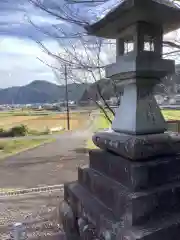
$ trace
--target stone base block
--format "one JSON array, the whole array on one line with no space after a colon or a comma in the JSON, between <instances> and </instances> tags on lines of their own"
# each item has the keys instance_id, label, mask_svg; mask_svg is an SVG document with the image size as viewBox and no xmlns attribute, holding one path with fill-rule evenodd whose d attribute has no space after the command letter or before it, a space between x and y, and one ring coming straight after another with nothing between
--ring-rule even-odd
<instances>
[{"instance_id":1,"label":"stone base block","mask_svg":"<svg viewBox=\"0 0 180 240\"><path fill-rule=\"evenodd\" d=\"M116 132L112 130L106 130L108 131L99 132L95 133L93 137L93 141L95 145L102 149L111 151L117 154L129 159L138 161L139 160L145 160L154 158L154 156L161 156L174 155L179 153L180 145L180 135L171 133L154 134L142 135L130 135Z\"/></svg>"},{"instance_id":2,"label":"stone base block","mask_svg":"<svg viewBox=\"0 0 180 240\"><path fill-rule=\"evenodd\" d=\"M180 179L180 155L168 156L154 158L153 160L145 161L131 161L128 159L109 152L103 150L97 149L98 150L93 150L89 152L90 164L90 168L100 172L110 178L115 180L123 185L132 191L138 191L144 189L152 189L152 188L176 181Z\"/></svg>"},{"instance_id":3,"label":"stone base block","mask_svg":"<svg viewBox=\"0 0 180 240\"><path fill-rule=\"evenodd\" d=\"M79 171L79 183L93 195L97 198L112 211L114 215L119 221L123 221L127 225L138 225L146 222L150 220L159 218L169 212L173 213L174 212L180 211L180 183L177 182L149 190L142 191L136 192L132 192L122 185L99 173L91 169L87 168L84 169L80 168Z\"/></svg>"},{"instance_id":4,"label":"stone base block","mask_svg":"<svg viewBox=\"0 0 180 240\"><path fill-rule=\"evenodd\" d=\"M95 226L97 239L125 240L179 240L180 232L180 214L176 213L172 214L166 214L155 220L151 221L151 220L144 224L139 225L135 226L126 225L123 221L119 221L114 215L110 209L108 208L100 201L90 193L83 187L77 182L66 185L65 190L68 202L73 203L73 211L76 212L76 219L84 217ZM109 236L112 238L106 238L103 236Z\"/></svg>"},{"instance_id":5,"label":"stone base block","mask_svg":"<svg viewBox=\"0 0 180 240\"><path fill-rule=\"evenodd\" d=\"M117 155L113 153L100 150L92 150L89 155L90 157L90 168L79 168L78 173L78 181L65 185L64 192L64 198L66 202L63 214L63 225L67 233L73 233L73 235L82 240L93 240L95 239L108 240L179 240L180 232L180 154L172 155L155 158L144 161L134 161ZM72 236L72 234L66 234L66 236ZM66 240L71 240L71 237Z\"/></svg>"}]
</instances>

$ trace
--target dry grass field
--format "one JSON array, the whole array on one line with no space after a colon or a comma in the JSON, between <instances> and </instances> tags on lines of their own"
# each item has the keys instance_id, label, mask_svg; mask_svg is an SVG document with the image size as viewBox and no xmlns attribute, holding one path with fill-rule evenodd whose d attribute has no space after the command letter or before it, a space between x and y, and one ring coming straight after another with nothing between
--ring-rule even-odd
<instances>
[{"instance_id":1,"label":"dry grass field","mask_svg":"<svg viewBox=\"0 0 180 240\"><path fill-rule=\"evenodd\" d=\"M1 117L0 115L0 127L2 127L6 129L12 126L19 125L27 121L28 120L32 120L38 118L38 116L14 116L8 115L10 116Z\"/></svg>"},{"instance_id":2,"label":"dry grass field","mask_svg":"<svg viewBox=\"0 0 180 240\"><path fill-rule=\"evenodd\" d=\"M15 126L23 124L27 126L30 129L41 131L42 131L48 128L48 129L61 127L66 129L67 125L66 114L64 113L60 113L56 114L51 114L43 116L39 115L35 116L17 116L11 115L1 116L0 114L0 128L8 129ZM71 113L70 116L70 124L71 130L75 130L81 127L83 127L88 118L89 117L87 113Z\"/></svg>"}]
</instances>

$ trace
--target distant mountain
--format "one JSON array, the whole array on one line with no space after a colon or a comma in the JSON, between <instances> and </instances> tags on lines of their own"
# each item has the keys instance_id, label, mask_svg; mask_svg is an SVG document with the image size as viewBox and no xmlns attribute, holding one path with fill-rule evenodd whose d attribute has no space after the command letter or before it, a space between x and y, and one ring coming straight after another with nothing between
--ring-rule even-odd
<instances>
[{"instance_id":1,"label":"distant mountain","mask_svg":"<svg viewBox=\"0 0 180 240\"><path fill-rule=\"evenodd\" d=\"M123 88L122 85L113 83L113 80L106 79L102 79L90 85L84 92L84 93L81 98L81 101L87 101L90 99L94 101L97 101L101 99L99 92L100 89L101 95L104 99L108 100L112 97L114 97L118 95L123 92ZM180 93L180 73L178 76L177 74L175 75L169 76L163 79L162 80L154 89L154 94L167 94L167 95L171 93Z\"/></svg>"},{"instance_id":2,"label":"distant mountain","mask_svg":"<svg viewBox=\"0 0 180 240\"><path fill-rule=\"evenodd\" d=\"M4 89L0 89L0 104L20 104L41 103L51 103L63 100L65 99L65 85L58 85L45 81L36 80L27 85L20 87L12 87ZM76 83L68 84L69 100L78 102L80 101L97 100L101 99L98 91L98 85L100 89L102 95L106 100L116 95L115 92L119 93L121 86L115 86L112 80L104 79L91 84L78 84ZM178 75L172 78L163 80L162 84L156 87L155 93L164 93L166 88L173 87L176 85L180 86L180 76ZM180 92L180 90L177 91Z\"/></svg>"},{"instance_id":3,"label":"distant mountain","mask_svg":"<svg viewBox=\"0 0 180 240\"><path fill-rule=\"evenodd\" d=\"M0 89L0 104L21 104L40 103L51 103L65 99L65 85L58 85L45 81L36 80L27 85L20 87L12 87L4 89ZM68 84L69 100L74 101L79 101L88 85L84 84L81 84L71 83L73 84Z\"/></svg>"},{"instance_id":4,"label":"distant mountain","mask_svg":"<svg viewBox=\"0 0 180 240\"><path fill-rule=\"evenodd\" d=\"M118 93L122 90L119 87L114 85L112 80L106 79L102 79L90 85L89 86L84 92L84 93L81 98L81 101L88 101L90 99L94 101L97 101L101 99L100 95L101 94L102 97L107 100L116 95L116 91ZM99 90L100 92L101 93L99 95Z\"/></svg>"}]
</instances>

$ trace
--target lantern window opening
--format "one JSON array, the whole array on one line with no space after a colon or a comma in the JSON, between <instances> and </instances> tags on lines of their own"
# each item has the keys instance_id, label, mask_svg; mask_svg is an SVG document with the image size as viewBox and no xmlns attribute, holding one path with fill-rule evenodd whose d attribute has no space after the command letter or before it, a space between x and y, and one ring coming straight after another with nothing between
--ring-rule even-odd
<instances>
[{"instance_id":1,"label":"lantern window opening","mask_svg":"<svg viewBox=\"0 0 180 240\"><path fill-rule=\"evenodd\" d=\"M134 51L134 42L132 41L125 41L124 44L124 54L127 54Z\"/></svg>"},{"instance_id":2,"label":"lantern window opening","mask_svg":"<svg viewBox=\"0 0 180 240\"><path fill-rule=\"evenodd\" d=\"M155 51L155 47L154 40L151 36L145 36L144 39L144 49L142 50L146 51L153 52Z\"/></svg>"}]
</instances>

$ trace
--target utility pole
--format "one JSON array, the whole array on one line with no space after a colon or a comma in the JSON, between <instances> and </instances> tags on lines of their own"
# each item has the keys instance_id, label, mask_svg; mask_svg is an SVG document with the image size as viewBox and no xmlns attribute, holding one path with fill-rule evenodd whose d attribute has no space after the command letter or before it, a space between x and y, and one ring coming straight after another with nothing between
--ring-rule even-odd
<instances>
[{"instance_id":1,"label":"utility pole","mask_svg":"<svg viewBox=\"0 0 180 240\"><path fill-rule=\"evenodd\" d=\"M65 92L66 104L67 118L67 129L70 130L70 118L69 109L69 105L68 90L68 81L67 70L67 66L65 63L65 70L64 68L65 72L64 70L65 78Z\"/></svg>"}]
</instances>

